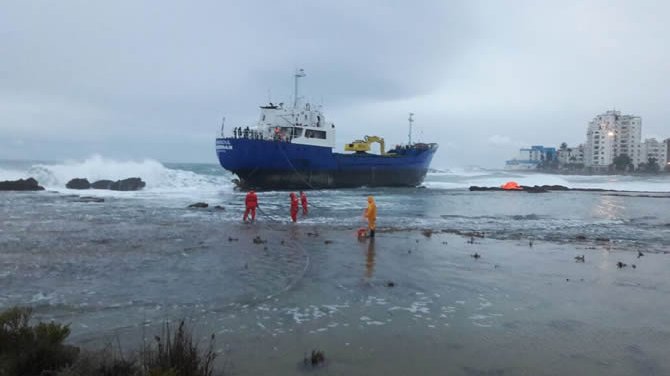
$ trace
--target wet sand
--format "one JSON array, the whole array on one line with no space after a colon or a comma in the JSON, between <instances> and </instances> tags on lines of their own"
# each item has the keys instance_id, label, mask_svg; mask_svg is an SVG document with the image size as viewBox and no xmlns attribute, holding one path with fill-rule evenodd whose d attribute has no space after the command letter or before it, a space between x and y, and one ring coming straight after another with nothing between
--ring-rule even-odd
<instances>
[{"instance_id":1,"label":"wet sand","mask_svg":"<svg viewBox=\"0 0 670 376\"><path fill-rule=\"evenodd\" d=\"M443 374L458 375L555 375L572 374L641 375L670 374L670 278L666 277L670 266L667 244L659 244L638 259L638 249L623 248L609 242L565 240L559 243L534 240L532 248L522 234L518 240L499 240L436 232L428 236L417 230L380 228L374 241L358 241L355 228L281 223L269 219L252 225L218 222L216 212L185 211L168 221L141 217L121 223L116 217L93 217L100 227L87 225L88 215L69 222L60 220L55 231L48 220L38 226L30 220L31 237L18 231L3 244L2 264L13 271L1 276L4 290L0 304L15 305L19 296L31 296L38 317L72 323L72 341L89 347L119 338L127 350L156 331L164 320L188 319L203 339L216 332L221 367L236 375L276 374L373 375ZM324 350L327 364L317 369L302 366L302 357L313 349ZM584 263L574 260L578 255L585 255ZM57 230L57 241L47 236ZM618 261L629 265L618 269Z\"/></svg>"},{"instance_id":2,"label":"wet sand","mask_svg":"<svg viewBox=\"0 0 670 376\"><path fill-rule=\"evenodd\" d=\"M320 374L375 375L439 374L472 375L557 375L566 374L649 375L670 373L667 351L670 345L670 282L667 276L669 255L647 253L638 259L636 250L618 249L616 245L588 242L562 244L500 240L468 237L436 233L428 237L417 231L379 231L376 240L358 241L353 230L332 230L325 227L274 224L237 226L225 230L221 242L234 235L230 249L221 250L261 255L238 268L241 275L263 266L262 259L276 257L277 253L298 252L305 263L295 267L303 270L287 280L284 287L266 296L255 295L215 309L192 310L189 316L203 337L212 332L218 334L217 347L224 355L226 369L233 374L295 374L309 371ZM326 352L327 365L314 369L302 366L303 355L316 348ZM585 255L584 263L574 260L578 255ZM619 260L629 265L618 269ZM253 243L258 235L264 242Z\"/></svg>"}]
</instances>

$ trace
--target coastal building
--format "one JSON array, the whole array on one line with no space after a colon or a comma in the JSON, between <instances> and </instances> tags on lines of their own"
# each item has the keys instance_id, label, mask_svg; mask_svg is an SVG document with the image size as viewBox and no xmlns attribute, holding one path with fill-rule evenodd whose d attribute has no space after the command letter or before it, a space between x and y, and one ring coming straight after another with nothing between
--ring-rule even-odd
<instances>
[{"instance_id":1,"label":"coastal building","mask_svg":"<svg viewBox=\"0 0 670 376\"><path fill-rule=\"evenodd\" d=\"M521 148L517 157L510 160L506 161L505 169L512 170L525 170L537 168L541 163L556 160L557 156L556 148L552 147L545 147L541 145L535 145L528 148Z\"/></svg>"},{"instance_id":2,"label":"coastal building","mask_svg":"<svg viewBox=\"0 0 670 376\"><path fill-rule=\"evenodd\" d=\"M621 154L626 154L631 158L632 162L635 167L641 162L641 117L632 115L622 115L620 111L610 110L602 114L596 116L589 124L587 131L587 140L584 150L584 165L596 171L601 170L607 170L617 156Z\"/></svg>"},{"instance_id":3,"label":"coastal building","mask_svg":"<svg viewBox=\"0 0 670 376\"><path fill-rule=\"evenodd\" d=\"M555 169L590 172L596 173L605 172L609 173L638 171L643 172L652 172L657 169L649 164L649 158L655 159L660 170L670 172L670 137L660 141L655 138L641 139L642 121L640 116L625 114L615 110L609 110L596 116L588 123L586 143L573 147L568 147L565 142L558 148L548 148L540 145L519 149L519 154L516 158L506 161L505 169L523 170L541 167L550 170ZM630 161L626 162L622 155L627 155Z\"/></svg>"},{"instance_id":4,"label":"coastal building","mask_svg":"<svg viewBox=\"0 0 670 376\"><path fill-rule=\"evenodd\" d=\"M662 169L667 164L668 158L668 146L666 142L667 140L660 142L654 138L646 139L640 148L640 163L646 163L651 158L655 159L658 164Z\"/></svg>"},{"instance_id":5,"label":"coastal building","mask_svg":"<svg viewBox=\"0 0 670 376\"><path fill-rule=\"evenodd\" d=\"M559 165L584 165L584 144L581 144L576 147L571 147L559 148L556 153Z\"/></svg>"}]
</instances>

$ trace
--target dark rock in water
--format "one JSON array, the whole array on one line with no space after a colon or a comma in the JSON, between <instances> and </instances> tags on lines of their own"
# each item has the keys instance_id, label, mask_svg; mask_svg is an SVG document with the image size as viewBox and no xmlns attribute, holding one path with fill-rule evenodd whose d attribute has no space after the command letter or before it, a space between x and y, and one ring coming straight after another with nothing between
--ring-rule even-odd
<instances>
[{"instance_id":1,"label":"dark rock in water","mask_svg":"<svg viewBox=\"0 0 670 376\"><path fill-rule=\"evenodd\" d=\"M601 242L610 242L610 239L608 238L603 237L599 237L595 239L596 241Z\"/></svg>"},{"instance_id":2,"label":"dark rock in water","mask_svg":"<svg viewBox=\"0 0 670 376\"><path fill-rule=\"evenodd\" d=\"M189 208L207 208L208 206L208 204L203 202L199 202L192 204L187 207Z\"/></svg>"},{"instance_id":3,"label":"dark rock in water","mask_svg":"<svg viewBox=\"0 0 670 376\"><path fill-rule=\"evenodd\" d=\"M481 255L477 253L475 253L472 255L470 256L476 259L482 258L481 257Z\"/></svg>"},{"instance_id":4,"label":"dark rock in water","mask_svg":"<svg viewBox=\"0 0 670 376\"><path fill-rule=\"evenodd\" d=\"M470 186L469 189L471 191L520 191L518 192L524 191L530 193L544 193L552 191L565 191L574 190L567 187L559 185L544 185L540 186L537 185L533 186L520 186L521 189L515 190L506 190L499 187L490 187Z\"/></svg>"},{"instance_id":5,"label":"dark rock in water","mask_svg":"<svg viewBox=\"0 0 670 376\"><path fill-rule=\"evenodd\" d=\"M640 251L638 251L638 255L637 258L639 258L645 255Z\"/></svg>"},{"instance_id":6,"label":"dark rock in water","mask_svg":"<svg viewBox=\"0 0 670 376\"><path fill-rule=\"evenodd\" d=\"M71 180L66 184L66 188L71 189L90 189L91 185L89 181L85 178L75 178Z\"/></svg>"},{"instance_id":7,"label":"dark rock in water","mask_svg":"<svg viewBox=\"0 0 670 376\"><path fill-rule=\"evenodd\" d=\"M486 187L474 186L470 186L469 189L471 191L502 191L503 189L499 187Z\"/></svg>"},{"instance_id":8,"label":"dark rock in water","mask_svg":"<svg viewBox=\"0 0 670 376\"><path fill-rule=\"evenodd\" d=\"M134 178L129 178L117 181L113 183L110 188L111 190L120 191L136 191L141 189L145 187L147 184L138 177L132 177Z\"/></svg>"},{"instance_id":9,"label":"dark rock in water","mask_svg":"<svg viewBox=\"0 0 670 376\"><path fill-rule=\"evenodd\" d=\"M91 188L96 189L111 189L111 187L114 182L111 180L99 180L91 184Z\"/></svg>"},{"instance_id":10,"label":"dark rock in water","mask_svg":"<svg viewBox=\"0 0 670 376\"><path fill-rule=\"evenodd\" d=\"M395 282L391 281L387 281L386 283L386 287L395 287Z\"/></svg>"},{"instance_id":11,"label":"dark rock in water","mask_svg":"<svg viewBox=\"0 0 670 376\"><path fill-rule=\"evenodd\" d=\"M550 191L543 187L539 186L536 185L531 187L529 186L522 186L522 190L529 193L547 193Z\"/></svg>"},{"instance_id":12,"label":"dark rock in water","mask_svg":"<svg viewBox=\"0 0 670 376\"><path fill-rule=\"evenodd\" d=\"M580 262L584 263L585 261L585 256L583 255L579 256L575 256L575 260L576 262Z\"/></svg>"},{"instance_id":13,"label":"dark rock in water","mask_svg":"<svg viewBox=\"0 0 670 376\"><path fill-rule=\"evenodd\" d=\"M35 191L44 190L43 186L39 186L38 182L32 177L27 179L21 179L13 181L0 181L0 191Z\"/></svg>"},{"instance_id":14,"label":"dark rock in water","mask_svg":"<svg viewBox=\"0 0 670 376\"><path fill-rule=\"evenodd\" d=\"M101 203L105 201L104 198L88 196L83 196L78 199L78 202L86 202Z\"/></svg>"},{"instance_id":15,"label":"dark rock in water","mask_svg":"<svg viewBox=\"0 0 670 376\"><path fill-rule=\"evenodd\" d=\"M214 209L219 210L225 210L225 208L223 206L217 205L214 207Z\"/></svg>"},{"instance_id":16,"label":"dark rock in water","mask_svg":"<svg viewBox=\"0 0 670 376\"><path fill-rule=\"evenodd\" d=\"M566 191L570 190L570 188L560 185L542 185L541 187L549 191Z\"/></svg>"},{"instance_id":17,"label":"dark rock in water","mask_svg":"<svg viewBox=\"0 0 670 376\"><path fill-rule=\"evenodd\" d=\"M619 269L623 268L627 266L627 264L623 263L620 261L618 263L617 261L617 266Z\"/></svg>"},{"instance_id":18,"label":"dark rock in water","mask_svg":"<svg viewBox=\"0 0 670 376\"><path fill-rule=\"evenodd\" d=\"M263 244L267 243L267 240L263 240L260 236L256 236L253 240L253 243L256 244Z\"/></svg>"},{"instance_id":19,"label":"dark rock in water","mask_svg":"<svg viewBox=\"0 0 670 376\"><path fill-rule=\"evenodd\" d=\"M305 356L304 359L304 364L306 365L310 365L314 367L318 366L324 363L325 361L325 354L323 351L317 350L312 350L311 355L312 356Z\"/></svg>"},{"instance_id":20,"label":"dark rock in water","mask_svg":"<svg viewBox=\"0 0 670 376\"><path fill-rule=\"evenodd\" d=\"M576 241L577 240L583 241L587 239L585 235L577 235L576 237Z\"/></svg>"}]
</instances>

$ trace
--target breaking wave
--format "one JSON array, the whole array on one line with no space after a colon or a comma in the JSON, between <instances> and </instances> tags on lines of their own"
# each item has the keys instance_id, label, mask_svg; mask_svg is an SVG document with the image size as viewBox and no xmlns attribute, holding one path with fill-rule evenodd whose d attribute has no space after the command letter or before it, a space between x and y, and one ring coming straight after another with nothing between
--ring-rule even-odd
<instances>
[{"instance_id":1,"label":"breaking wave","mask_svg":"<svg viewBox=\"0 0 670 376\"><path fill-rule=\"evenodd\" d=\"M69 161L62 163L38 163L28 166L22 171L15 168L9 169L0 169L0 180L11 180L22 178L33 177L42 185L50 189L60 189L65 188L66 183L73 178L86 178L91 182L104 179L115 180L124 179L130 177L140 177L147 183L146 190L155 191L203 190L207 191L220 190L224 188L232 188L231 177L221 169L220 175L212 173L209 165L203 173L199 173L195 171L181 168L170 168L155 160L151 159L123 161L105 158L97 154L82 161ZM194 170L198 165L193 165Z\"/></svg>"}]
</instances>

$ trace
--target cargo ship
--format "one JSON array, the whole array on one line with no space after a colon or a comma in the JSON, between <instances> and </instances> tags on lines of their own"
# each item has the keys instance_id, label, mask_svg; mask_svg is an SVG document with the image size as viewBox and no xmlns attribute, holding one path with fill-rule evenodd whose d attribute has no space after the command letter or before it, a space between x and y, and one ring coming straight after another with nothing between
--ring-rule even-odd
<instances>
[{"instance_id":1,"label":"cargo ship","mask_svg":"<svg viewBox=\"0 0 670 376\"><path fill-rule=\"evenodd\" d=\"M255 126L235 127L226 136L224 123L221 127L221 137L216 138L216 152L221 166L237 176L236 182L241 188L265 190L278 189L317 189L366 187L414 187L422 183L434 155L438 148L437 143L413 143L411 139L413 117L410 113L408 143L386 150L384 138L374 136L366 136L345 145L343 153L335 152L336 129L334 124L327 121L320 106L304 102L298 95L299 79L306 75L301 68L294 76L294 93L293 104L286 106L282 103L260 106L260 116ZM373 145L378 145L378 153L373 153Z\"/></svg>"}]
</instances>

